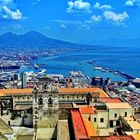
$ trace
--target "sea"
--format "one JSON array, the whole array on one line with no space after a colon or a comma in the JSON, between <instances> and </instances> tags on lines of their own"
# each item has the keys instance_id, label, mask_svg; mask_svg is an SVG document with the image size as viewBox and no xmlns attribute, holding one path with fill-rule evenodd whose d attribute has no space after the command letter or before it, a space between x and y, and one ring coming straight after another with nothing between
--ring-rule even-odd
<instances>
[{"instance_id":1,"label":"sea","mask_svg":"<svg viewBox=\"0 0 140 140\"><path fill-rule=\"evenodd\" d=\"M140 48L138 47L105 47L101 46L103 47L92 48L90 49L86 49L78 51L66 52L58 55L46 57L41 57L33 61L32 64L39 64L40 66L40 70L42 69L46 69L46 73L49 74L61 74L65 76L65 77L69 76L69 71L81 71L87 76L91 78L95 76L106 78L111 78L113 82L114 81L126 81L126 79L120 75L116 75L110 72L105 72L98 70L94 70L94 65L87 63L93 61L95 65L111 69L112 70L124 72L136 78L140 78ZM20 71L36 71L34 68L30 68L25 66L20 69Z\"/></svg>"}]
</instances>

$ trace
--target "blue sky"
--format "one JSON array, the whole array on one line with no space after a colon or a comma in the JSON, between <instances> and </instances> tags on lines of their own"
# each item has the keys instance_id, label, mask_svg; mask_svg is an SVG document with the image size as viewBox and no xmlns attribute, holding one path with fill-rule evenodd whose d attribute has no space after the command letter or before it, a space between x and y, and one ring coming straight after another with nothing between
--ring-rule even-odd
<instances>
[{"instance_id":1,"label":"blue sky","mask_svg":"<svg viewBox=\"0 0 140 140\"><path fill-rule=\"evenodd\" d=\"M0 0L0 34L7 32L12 32L20 34L29 31L38 31L44 34L49 37L68 41L82 43L92 43L93 41L97 41L109 39L121 39L136 38L140 38L140 0Z\"/></svg>"}]
</instances>

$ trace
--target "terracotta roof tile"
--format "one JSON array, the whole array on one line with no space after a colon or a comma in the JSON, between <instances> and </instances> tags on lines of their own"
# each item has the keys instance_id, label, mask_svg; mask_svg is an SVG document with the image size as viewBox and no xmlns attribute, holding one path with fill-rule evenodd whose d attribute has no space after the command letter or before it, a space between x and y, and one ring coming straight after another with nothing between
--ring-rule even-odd
<instances>
[{"instance_id":1,"label":"terracotta roof tile","mask_svg":"<svg viewBox=\"0 0 140 140\"><path fill-rule=\"evenodd\" d=\"M122 101L118 98L114 98L106 97L104 98L100 98L100 102L101 101L105 103L121 103Z\"/></svg>"},{"instance_id":2,"label":"terracotta roof tile","mask_svg":"<svg viewBox=\"0 0 140 140\"><path fill-rule=\"evenodd\" d=\"M31 94L33 89L29 88L25 88L27 89L0 89L0 96L4 96L16 94Z\"/></svg>"},{"instance_id":3,"label":"terracotta roof tile","mask_svg":"<svg viewBox=\"0 0 140 140\"><path fill-rule=\"evenodd\" d=\"M96 136L98 137L94 136L96 137L91 137L90 140L134 140L132 136Z\"/></svg>"},{"instance_id":4,"label":"terracotta roof tile","mask_svg":"<svg viewBox=\"0 0 140 140\"><path fill-rule=\"evenodd\" d=\"M91 92L92 93L96 93L96 92L100 93L99 96L100 97L108 97L108 96L102 89L98 88L60 88L59 91L59 93L65 93L63 94L68 93L74 94L72 93L76 94L74 93L87 93Z\"/></svg>"},{"instance_id":5,"label":"terracotta roof tile","mask_svg":"<svg viewBox=\"0 0 140 140\"><path fill-rule=\"evenodd\" d=\"M89 137L94 136L96 136L96 131L94 127L91 122L86 119L82 119L84 120L84 122L86 129L87 132Z\"/></svg>"},{"instance_id":6,"label":"terracotta roof tile","mask_svg":"<svg viewBox=\"0 0 140 140\"><path fill-rule=\"evenodd\" d=\"M95 114L95 108L91 107L81 107L80 110L81 114Z\"/></svg>"},{"instance_id":7,"label":"terracotta roof tile","mask_svg":"<svg viewBox=\"0 0 140 140\"><path fill-rule=\"evenodd\" d=\"M71 109L71 114L72 118L73 126L76 139L81 139L79 138L83 139L86 138L84 139L88 138L88 133L87 135L86 129L84 124L83 119L80 113L77 109L73 109L72 111Z\"/></svg>"}]
</instances>

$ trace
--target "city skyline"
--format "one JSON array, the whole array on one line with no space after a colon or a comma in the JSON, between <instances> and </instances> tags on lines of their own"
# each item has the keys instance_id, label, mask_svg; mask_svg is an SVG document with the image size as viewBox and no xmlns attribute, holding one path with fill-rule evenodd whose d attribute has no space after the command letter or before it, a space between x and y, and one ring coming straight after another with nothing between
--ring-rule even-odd
<instances>
[{"instance_id":1,"label":"city skyline","mask_svg":"<svg viewBox=\"0 0 140 140\"><path fill-rule=\"evenodd\" d=\"M79 43L82 42L82 43L91 44L95 41L117 39L139 39L139 33L140 15L138 14L140 10L140 0L128 0L116 1L107 0L109 1L101 0L103 1L95 0L96 1L88 0L65 0L61 1L53 0L1 0L0 3L1 6L0 11L0 30L1 30L0 34L7 32L12 32L20 34L30 31L37 31L42 33L49 37L67 41ZM75 36L72 35L75 34Z\"/></svg>"},{"instance_id":2,"label":"city skyline","mask_svg":"<svg viewBox=\"0 0 140 140\"><path fill-rule=\"evenodd\" d=\"M140 60L140 5L140 0L48 0L0 0L0 140L98 140L120 140L124 139L131 140L140 140L140 68L139 64Z\"/></svg>"}]
</instances>

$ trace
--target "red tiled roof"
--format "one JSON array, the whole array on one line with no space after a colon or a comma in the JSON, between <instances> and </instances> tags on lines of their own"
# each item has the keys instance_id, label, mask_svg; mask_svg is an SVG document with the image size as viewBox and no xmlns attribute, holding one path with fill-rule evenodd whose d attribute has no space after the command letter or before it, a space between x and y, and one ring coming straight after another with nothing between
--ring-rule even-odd
<instances>
[{"instance_id":1,"label":"red tiled roof","mask_svg":"<svg viewBox=\"0 0 140 140\"><path fill-rule=\"evenodd\" d=\"M33 90L34 89L28 88L24 88L26 89L0 89L0 96L4 96L16 94L31 94Z\"/></svg>"},{"instance_id":2,"label":"red tiled roof","mask_svg":"<svg viewBox=\"0 0 140 140\"><path fill-rule=\"evenodd\" d=\"M94 136L96 136L96 131L93 125L91 124L93 123L86 119L82 119L84 120L84 124L86 128L87 133L89 137Z\"/></svg>"},{"instance_id":3,"label":"red tiled roof","mask_svg":"<svg viewBox=\"0 0 140 140\"><path fill-rule=\"evenodd\" d=\"M95 109L92 107L81 107L80 110L81 114L95 114Z\"/></svg>"},{"instance_id":4,"label":"red tiled roof","mask_svg":"<svg viewBox=\"0 0 140 140\"><path fill-rule=\"evenodd\" d=\"M60 88L59 91L60 94L68 94L66 93L71 94L86 94L90 92L92 93L96 93L96 92L100 93L99 96L100 97L108 97L108 96L102 89L98 88Z\"/></svg>"},{"instance_id":5,"label":"red tiled roof","mask_svg":"<svg viewBox=\"0 0 140 140\"><path fill-rule=\"evenodd\" d=\"M81 139L79 138L83 139L87 139L88 137L88 133L87 135L86 129L84 124L83 119L80 113L77 109L72 109L74 110L71 110L72 121L75 135L76 139Z\"/></svg>"},{"instance_id":6,"label":"red tiled roof","mask_svg":"<svg viewBox=\"0 0 140 140\"><path fill-rule=\"evenodd\" d=\"M110 139L108 140L133 140L133 137L131 136L110 136Z\"/></svg>"},{"instance_id":7,"label":"red tiled roof","mask_svg":"<svg viewBox=\"0 0 140 140\"><path fill-rule=\"evenodd\" d=\"M100 98L101 101L105 103L121 103L122 101L118 98L114 98L107 97L103 98Z\"/></svg>"},{"instance_id":8,"label":"red tiled roof","mask_svg":"<svg viewBox=\"0 0 140 140\"><path fill-rule=\"evenodd\" d=\"M134 140L132 136L98 136L96 137L91 137L90 140Z\"/></svg>"}]
</instances>

